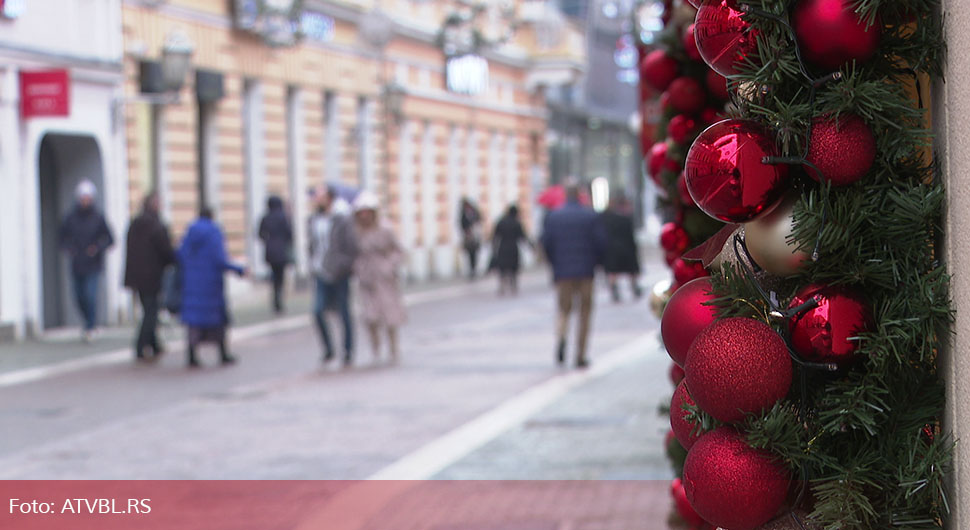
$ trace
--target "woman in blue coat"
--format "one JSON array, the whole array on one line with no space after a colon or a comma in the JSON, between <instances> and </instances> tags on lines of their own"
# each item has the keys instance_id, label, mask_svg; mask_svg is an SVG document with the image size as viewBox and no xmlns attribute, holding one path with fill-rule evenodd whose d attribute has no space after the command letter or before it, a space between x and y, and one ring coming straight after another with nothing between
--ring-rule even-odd
<instances>
[{"instance_id":1,"label":"woman in blue coat","mask_svg":"<svg viewBox=\"0 0 970 530\"><path fill-rule=\"evenodd\" d=\"M198 219L190 226L178 251L178 257L182 278L181 320L188 328L188 367L199 367L196 352L198 345L203 342L214 342L218 344L222 364L230 364L236 361L227 350L225 334L229 319L224 289L224 271L231 270L241 276L245 274L244 267L230 262L226 254L223 235L217 224L213 222L211 209L203 208Z\"/></svg>"}]
</instances>

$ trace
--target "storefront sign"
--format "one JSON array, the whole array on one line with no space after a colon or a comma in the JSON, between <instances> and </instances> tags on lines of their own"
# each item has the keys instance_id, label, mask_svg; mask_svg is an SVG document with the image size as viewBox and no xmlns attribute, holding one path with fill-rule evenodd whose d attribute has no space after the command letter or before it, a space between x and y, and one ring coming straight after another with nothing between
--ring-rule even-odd
<instances>
[{"instance_id":1,"label":"storefront sign","mask_svg":"<svg viewBox=\"0 0 970 530\"><path fill-rule=\"evenodd\" d=\"M70 79L67 69L59 70L35 71L20 71L20 84L21 114L24 119L28 118L46 116L68 116L70 111Z\"/></svg>"},{"instance_id":2,"label":"storefront sign","mask_svg":"<svg viewBox=\"0 0 970 530\"><path fill-rule=\"evenodd\" d=\"M488 90L489 80L489 69L487 60L480 56L474 55L465 55L461 56L448 58L446 66L446 81L448 90L454 92L473 96L483 94Z\"/></svg>"}]
</instances>

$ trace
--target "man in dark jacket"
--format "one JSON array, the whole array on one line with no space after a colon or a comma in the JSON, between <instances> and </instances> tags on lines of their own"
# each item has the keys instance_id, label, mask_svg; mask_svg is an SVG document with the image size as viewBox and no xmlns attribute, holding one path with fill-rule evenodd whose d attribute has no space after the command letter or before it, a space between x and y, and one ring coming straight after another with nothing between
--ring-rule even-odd
<instances>
[{"instance_id":1,"label":"man in dark jacket","mask_svg":"<svg viewBox=\"0 0 970 530\"><path fill-rule=\"evenodd\" d=\"M328 187L316 191L316 210L309 220L308 232L310 264L315 277L316 287L313 312L316 324L324 345L323 361L328 362L335 357L330 333L326 322L325 311L336 310L341 317L344 329L344 366L348 366L352 363L354 342L353 323L350 311L350 289L349 282L358 250L354 224L345 212L335 211L334 191Z\"/></svg>"},{"instance_id":2,"label":"man in dark jacket","mask_svg":"<svg viewBox=\"0 0 970 530\"><path fill-rule=\"evenodd\" d=\"M291 252L293 237L291 224L284 210L283 201L277 196L271 196L268 200L268 211L261 220L258 234L265 246L265 261L271 268L273 292L273 310L278 314L283 312L283 291L286 266L291 262Z\"/></svg>"},{"instance_id":3,"label":"man in dark jacket","mask_svg":"<svg viewBox=\"0 0 970 530\"><path fill-rule=\"evenodd\" d=\"M126 245L126 263L124 285L136 292L142 305L143 315L135 346L136 359L156 358L163 351L156 332L157 328L162 278L165 268L175 262L175 256L167 227L160 221L158 198L154 192L144 198L142 211L131 223L128 230Z\"/></svg>"},{"instance_id":4,"label":"man in dark jacket","mask_svg":"<svg viewBox=\"0 0 970 530\"><path fill-rule=\"evenodd\" d=\"M113 237L104 217L95 207L94 202L97 190L92 181L86 180L80 183L76 190L77 203L75 208L64 220L60 230L60 247L67 253L71 260L71 269L76 301L83 318L82 340L86 342L91 340L97 321L97 306L99 279L104 267L104 254L114 243Z\"/></svg>"},{"instance_id":5,"label":"man in dark jacket","mask_svg":"<svg viewBox=\"0 0 970 530\"><path fill-rule=\"evenodd\" d=\"M565 362L566 339L569 319L574 304L578 299L579 315L576 364L577 368L585 368L589 364L586 352L593 301L593 281L596 267L600 264L606 249L606 233L596 213L579 203L579 185L572 183L567 186L567 204L560 209L552 212L547 216L541 241L548 260L553 269L558 299L557 360L560 365Z\"/></svg>"}]
</instances>

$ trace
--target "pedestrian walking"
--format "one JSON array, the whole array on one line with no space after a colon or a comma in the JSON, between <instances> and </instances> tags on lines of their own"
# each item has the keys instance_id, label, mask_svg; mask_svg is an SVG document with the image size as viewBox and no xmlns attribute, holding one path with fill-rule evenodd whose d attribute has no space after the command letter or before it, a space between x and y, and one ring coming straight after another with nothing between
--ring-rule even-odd
<instances>
[{"instance_id":1,"label":"pedestrian walking","mask_svg":"<svg viewBox=\"0 0 970 530\"><path fill-rule=\"evenodd\" d=\"M325 315L326 311L336 311L342 320L344 331L344 367L352 364L354 344L353 322L350 310L350 279L358 252L358 248L353 221L344 213L338 210L333 190L325 186L316 192L316 210L309 220L309 251L311 267L315 277L315 300L313 310L314 318L324 346L323 362L328 362L335 357L333 344Z\"/></svg>"},{"instance_id":2,"label":"pedestrian walking","mask_svg":"<svg viewBox=\"0 0 970 530\"><path fill-rule=\"evenodd\" d=\"M182 290L180 317L182 321L188 328L188 338L187 361L190 368L200 367L197 354L198 347L205 342L214 343L218 346L221 364L226 365L234 363L236 359L229 353L226 338L226 330L231 321L225 296L224 273L230 270L243 277L247 270L241 265L231 262L226 253L223 232L213 220L211 208L203 207L198 218L189 228L177 253L177 257L181 272Z\"/></svg>"},{"instance_id":3,"label":"pedestrian walking","mask_svg":"<svg viewBox=\"0 0 970 530\"><path fill-rule=\"evenodd\" d=\"M604 262L604 267L613 300L617 303L621 301L618 282L621 276L628 276L633 295L637 299L641 298L642 292L638 282L640 271L639 253L635 237L634 225L629 202L623 194L618 194L611 202L610 207L601 214L602 223L606 231L608 240Z\"/></svg>"},{"instance_id":4,"label":"pedestrian walking","mask_svg":"<svg viewBox=\"0 0 970 530\"><path fill-rule=\"evenodd\" d=\"M258 234L264 245L265 251L265 261L270 268L273 293L272 302L273 309L276 314L281 314L284 310L283 298L284 294L285 270L292 261L292 252L293 234L291 222L285 212L282 199L274 195L269 198L267 204L267 212L260 221Z\"/></svg>"},{"instance_id":5,"label":"pedestrian walking","mask_svg":"<svg viewBox=\"0 0 970 530\"><path fill-rule=\"evenodd\" d=\"M138 297L142 307L142 320L138 330L135 345L135 355L137 360L154 359L163 353L163 346L157 335L157 330L163 274L166 268L175 263L175 253L171 243L168 229L160 219L158 195L153 192L144 198L141 212L130 224L126 239L126 256L124 285L132 290Z\"/></svg>"},{"instance_id":6,"label":"pedestrian walking","mask_svg":"<svg viewBox=\"0 0 970 530\"><path fill-rule=\"evenodd\" d=\"M360 315L367 328L375 360L380 358L382 332L387 334L390 359L395 363L399 358L398 328L406 322L406 313L399 281L398 269L404 261L405 254L392 230L381 223L378 217L379 201L374 194L364 191L355 199L354 206L357 240L359 252L353 266L359 289Z\"/></svg>"},{"instance_id":7,"label":"pedestrian walking","mask_svg":"<svg viewBox=\"0 0 970 530\"><path fill-rule=\"evenodd\" d=\"M498 222L493 231L493 250L492 263L499 276L499 296L509 293L515 296L518 292L518 278L520 271L520 242L530 243L519 217L518 206L512 205Z\"/></svg>"},{"instance_id":8,"label":"pedestrian walking","mask_svg":"<svg viewBox=\"0 0 970 530\"><path fill-rule=\"evenodd\" d=\"M602 259L606 248L606 234L598 215L591 209L580 204L579 184L569 184L566 190L567 204L548 215L544 226L541 242L552 268L557 292L558 311L556 359L560 365L565 364L566 350L566 339L570 316L575 305L579 306L575 367L584 368L588 366L587 346L593 302L593 280L596 268Z\"/></svg>"},{"instance_id":9,"label":"pedestrian walking","mask_svg":"<svg viewBox=\"0 0 970 530\"><path fill-rule=\"evenodd\" d=\"M462 199L460 206L460 227L462 235L462 245L467 257L468 263L468 280L474 280L477 272L478 253L481 245L482 237L482 230L481 225L482 219L479 211L468 197Z\"/></svg>"},{"instance_id":10,"label":"pedestrian walking","mask_svg":"<svg viewBox=\"0 0 970 530\"><path fill-rule=\"evenodd\" d=\"M83 318L82 337L83 342L90 342L96 330L98 298L100 277L104 267L104 254L114 243L113 236L104 216L95 205L97 190L94 184L89 180L83 180L76 188L76 203L74 208L65 218L60 228L59 238L61 249L70 257L73 287L77 305Z\"/></svg>"}]
</instances>

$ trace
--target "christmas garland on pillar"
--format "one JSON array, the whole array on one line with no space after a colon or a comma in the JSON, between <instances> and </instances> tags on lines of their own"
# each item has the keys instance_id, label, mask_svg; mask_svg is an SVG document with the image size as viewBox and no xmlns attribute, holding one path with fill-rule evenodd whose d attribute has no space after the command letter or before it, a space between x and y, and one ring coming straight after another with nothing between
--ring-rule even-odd
<instances>
[{"instance_id":1,"label":"christmas garland on pillar","mask_svg":"<svg viewBox=\"0 0 970 530\"><path fill-rule=\"evenodd\" d=\"M698 51L706 63L728 79L732 94L731 117L700 132L686 155L684 178L691 199L710 217L729 224L686 258L697 258L713 275L684 284L671 298L661 319L665 346L687 375L675 393L670 410L676 439L687 451L682 480L686 501L707 524L732 530L763 528L940 528L949 509L943 485L953 442L938 432L945 399L936 360L952 325L947 272L936 256L944 193L933 162L923 82L941 77L944 52L938 0L691 0L697 10L693 31Z\"/></svg>"}]
</instances>

